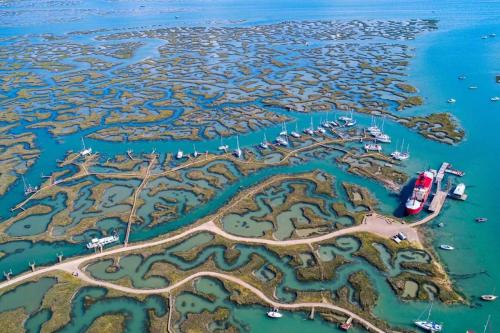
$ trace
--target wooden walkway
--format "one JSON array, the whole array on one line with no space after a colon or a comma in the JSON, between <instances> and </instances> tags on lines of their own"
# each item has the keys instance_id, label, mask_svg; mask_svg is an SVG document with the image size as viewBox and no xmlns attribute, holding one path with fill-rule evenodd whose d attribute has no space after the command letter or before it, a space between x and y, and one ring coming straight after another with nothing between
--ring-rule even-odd
<instances>
[{"instance_id":1,"label":"wooden walkway","mask_svg":"<svg viewBox=\"0 0 500 333\"><path fill-rule=\"evenodd\" d=\"M439 212L444 204L445 201L449 192L445 191L438 190L434 196L432 200L428 209L431 212Z\"/></svg>"}]
</instances>

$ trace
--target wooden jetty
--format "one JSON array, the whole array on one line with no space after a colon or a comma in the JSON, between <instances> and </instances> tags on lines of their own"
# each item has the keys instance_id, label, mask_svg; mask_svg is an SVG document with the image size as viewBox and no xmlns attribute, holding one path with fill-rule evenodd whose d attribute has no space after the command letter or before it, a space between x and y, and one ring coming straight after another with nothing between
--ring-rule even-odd
<instances>
[{"instance_id":1,"label":"wooden jetty","mask_svg":"<svg viewBox=\"0 0 500 333\"><path fill-rule=\"evenodd\" d=\"M437 173L436 177L435 178L435 182L439 184L443 179L446 171L449 168L450 164L446 162L443 162L440 168Z\"/></svg>"}]
</instances>

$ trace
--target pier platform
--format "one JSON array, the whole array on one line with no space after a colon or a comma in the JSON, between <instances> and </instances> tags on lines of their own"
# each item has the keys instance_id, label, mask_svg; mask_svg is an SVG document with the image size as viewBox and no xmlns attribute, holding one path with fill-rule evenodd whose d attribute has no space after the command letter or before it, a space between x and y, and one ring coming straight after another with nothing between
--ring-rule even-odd
<instances>
[{"instance_id":1,"label":"pier platform","mask_svg":"<svg viewBox=\"0 0 500 333\"><path fill-rule=\"evenodd\" d=\"M435 180L436 183L441 183L442 179L443 180L446 170L449 168L450 164L446 162L443 162L440 168L437 173Z\"/></svg>"},{"instance_id":2,"label":"pier platform","mask_svg":"<svg viewBox=\"0 0 500 333\"><path fill-rule=\"evenodd\" d=\"M428 208L429 212L439 212L441 209L448 195L447 191L438 190L432 199L432 200Z\"/></svg>"}]
</instances>

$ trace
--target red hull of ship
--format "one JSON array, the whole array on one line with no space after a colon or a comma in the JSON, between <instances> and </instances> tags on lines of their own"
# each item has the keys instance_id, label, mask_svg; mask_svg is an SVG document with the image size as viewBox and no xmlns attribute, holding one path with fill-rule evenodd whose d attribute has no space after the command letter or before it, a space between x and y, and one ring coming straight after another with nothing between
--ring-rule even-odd
<instances>
[{"instance_id":1,"label":"red hull of ship","mask_svg":"<svg viewBox=\"0 0 500 333\"><path fill-rule=\"evenodd\" d=\"M421 212L423 208L424 204L423 202L419 207L420 208L414 209L413 209L406 207L406 214L409 215L415 215Z\"/></svg>"},{"instance_id":2,"label":"red hull of ship","mask_svg":"<svg viewBox=\"0 0 500 333\"><path fill-rule=\"evenodd\" d=\"M421 212L426 202L432 187L433 180L433 176L427 172L422 172L417 179L413 190L411 196L408 200L405 207L407 215L413 215L417 214ZM423 198L418 198L417 193L422 190L424 190ZM411 201L414 205L408 205ZM417 201L419 204L417 207L415 204Z\"/></svg>"}]
</instances>

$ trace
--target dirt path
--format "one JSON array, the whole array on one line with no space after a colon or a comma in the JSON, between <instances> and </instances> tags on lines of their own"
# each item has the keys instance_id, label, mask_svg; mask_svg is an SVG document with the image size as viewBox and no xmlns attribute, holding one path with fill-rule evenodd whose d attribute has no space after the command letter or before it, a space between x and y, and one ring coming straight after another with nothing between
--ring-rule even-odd
<instances>
[{"instance_id":1,"label":"dirt path","mask_svg":"<svg viewBox=\"0 0 500 333\"><path fill-rule=\"evenodd\" d=\"M130 245L126 247L119 247L107 251L95 253L66 261L50 266L38 269L33 272L29 272L15 277L10 280L0 283L0 290L7 287L39 275L59 270L70 271L74 271L85 262L101 258L105 256L119 254L143 249L176 241L199 232L210 232L221 236L227 239L242 243L257 244L263 244L277 246L285 246L305 244L312 244L345 235L361 232L367 232L376 234L383 237L391 236L401 231L407 234L410 241L418 241L418 235L413 225L391 222L382 216L377 214L366 217L362 224L338 230L331 233L314 237L308 238L285 240L277 240L257 238L250 238L233 235L221 229L211 220L202 224L175 235L163 239Z\"/></svg>"},{"instance_id":2,"label":"dirt path","mask_svg":"<svg viewBox=\"0 0 500 333\"><path fill-rule=\"evenodd\" d=\"M374 332L381 333L385 332L358 315L346 309L329 303L323 302L286 303L279 303L269 298L260 290L239 278L226 274L207 271L198 272L183 279L165 288L153 289L139 289L122 286L100 280L96 280L88 276L82 271L78 269L78 278L90 284L131 294L149 294L170 293L176 289L200 277L212 277L217 279L229 281L237 284L242 287L249 290L266 303L273 307L284 309L297 309L320 308L327 309L342 313L351 317L365 327Z\"/></svg>"}]
</instances>

